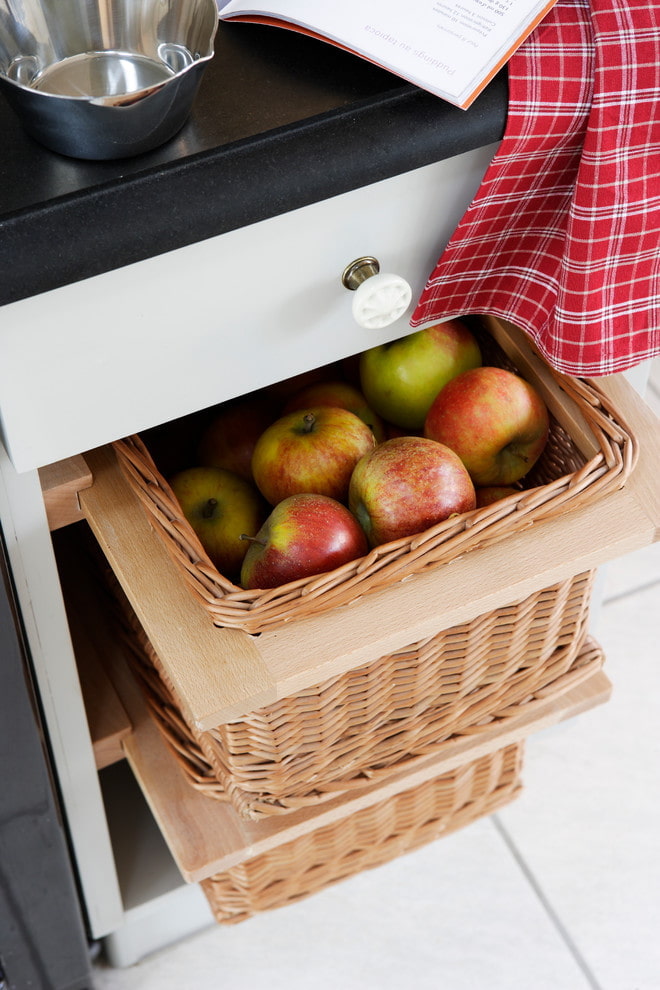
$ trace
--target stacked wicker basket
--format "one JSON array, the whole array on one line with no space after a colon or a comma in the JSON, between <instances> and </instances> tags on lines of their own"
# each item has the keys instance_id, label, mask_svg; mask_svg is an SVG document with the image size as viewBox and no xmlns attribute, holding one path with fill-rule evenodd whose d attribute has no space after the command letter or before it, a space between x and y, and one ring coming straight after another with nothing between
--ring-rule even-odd
<instances>
[{"instance_id":1,"label":"stacked wicker basket","mask_svg":"<svg viewBox=\"0 0 660 990\"><path fill-rule=\"evenodd\" d=\"M434 633L383 656L376 656L320 683L312 682L283 698L203 728L185 715L188 707L169 666L164 665L120 592L129 660L163 738L191 786L216 801L228 802L238 819L259 822L309 810L308 832L202 880L218 921L233 921L306 895L334 881L381 862L493 811L518 793L524 742L502 747L493 728L534 708L542 698L560 697L600 668L603 654L586 635L593 572L581 572L449 628L440 613ZM480 326L488 362L520 369L544 394L552 415L551 437L542 459L516 496L441 524L411 539L378 547L362 559L330 573L266 592L244 592L219 574L204 553L143 441L136 436L114 444L125 481L139 498L168 553L170 563L214 626L238 630L258 644L259 635L329 611L338 625L347 620L351 603L388 588L395 600L400 582L449 564L466 553L487 555L488 548L527 528L559 517L624 485L637 454L630 432L595 385L566 378L543 367L512 330L490 319ZM314 812L327 801L411 770L424 758L439 757L457 737L472 735L483 743L479 757L364 808L331 825L314 828Z\"/></svg>"}]
</instances>

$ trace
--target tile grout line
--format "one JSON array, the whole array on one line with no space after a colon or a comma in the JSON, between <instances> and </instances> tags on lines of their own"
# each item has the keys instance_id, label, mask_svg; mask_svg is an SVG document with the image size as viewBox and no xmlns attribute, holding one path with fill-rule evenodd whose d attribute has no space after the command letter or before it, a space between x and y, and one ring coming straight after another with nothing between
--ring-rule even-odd
<instances>
[{"instance_id":1,"label":"tile grout line","mask_svg":"<svg viewBox=\"0 0 660 990\"><path fill-rule=\"evenodd\" d=\"M546 913L582 972L592 990L604 990L592 972L566 927L542 890L536 878L518 850L509 834L504 827L497 814L492 814L491 818L497 831L503 840L525 878L532 888Z\"/></svg>"},{"instance_id":2,"label":"tile grout line","mask_svg":"<svg viewBox=\"0 0 660 990\"><path fill-rule=\"evenodd\" d=\"M606 606L615 603L639 593L643 593L656 586L660 585L660 577L649 580L641 585L622 591L617 592L607 597L603 597L602 606Z\"/></svg>"}]
</instances>

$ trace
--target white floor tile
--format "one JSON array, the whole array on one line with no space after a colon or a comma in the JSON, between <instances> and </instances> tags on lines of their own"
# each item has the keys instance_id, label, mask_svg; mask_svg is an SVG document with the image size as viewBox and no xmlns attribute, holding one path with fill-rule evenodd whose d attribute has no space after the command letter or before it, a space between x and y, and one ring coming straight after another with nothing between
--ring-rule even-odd
<instances>
[{"instance_id":1,"label":"white floor tile","mask_svg":"<svg viewBox=\"0 0 660 990\"><path fill-rule=\"evenodd\" d=\"M588 990L590 985L489 818L376 870L364 873L292 906L255 917L239 925L205 931L124 970L97 969L97 990L211 990L223 986L266 986L271 990L399 990L546 990Z\"/></svg>"},{"instance_id":2,"label":"white floor tile","mask_svg":"<svg viewBox=\"0 0 660 990\"><path fill-rule=\"evenodd\" d=\"M605 603L625 594L641 590L656 582L660 582L660 542L649 545L607 565L603 569L604 582L603 595Z\"/></svg>"},{"instance_id":3,"label":"white floor tile","mask_svg":"<svg viewBox=\"0 0 660 990\"><path fill-rule=\"evenodd\" d=\"M615 688L611 702L567 724L566 731L542 733L528 742L526 793L518 803L500 813L501 822L578 948L601 990L660 990L660 718L660 582L634 594L613 600L603 608L599 624L599 638L607 654L606 670Z\"/></svg>"}]
</instances>

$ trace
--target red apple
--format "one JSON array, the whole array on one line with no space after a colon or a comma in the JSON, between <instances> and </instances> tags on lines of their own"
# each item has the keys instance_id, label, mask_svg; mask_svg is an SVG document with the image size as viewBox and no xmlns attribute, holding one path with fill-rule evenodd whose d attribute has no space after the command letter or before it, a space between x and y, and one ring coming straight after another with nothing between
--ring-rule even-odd
<instances>
[{"instance_id":1,"label":"red apple","mask_svg":"<svg viewBox=\"0 0 660 990\"><path fill-rule=\"evenodd\" d=\"M549 431L549 417L546 405L534 387L513 372L495 367L479 367L465 372L447 384L433 402L426 419L424 430L425 436L445 444L457 453L467 468L476 486L512 485L530 470L544 449Z\"/></svg>"},{"instance_id":2,"label":"red apple","mask_svg":"<svg viewBox=\"0 0 660 990\"><path fill-rule=\"evenodd\" d=\"M454 514L474 509L476 503L474 487L462 462L448 447L423 437L407 436L389 439L359 461L352 475L349 492L349 507L361 524L371 547L419 533Z\"/></svg>"},{"instance_id":3,"label":"red apple","mask_svg":"<svg viewBox=\"0 0 660 990\"><path fill-rule=\"evenodd\" d=\"M255 537L250 541L241 572L241 584L246 589L277 587L288 582L329 571L364 555L368 549L365 535L359 523L344 505L324 495L310 494L298 494L287 498L277 504Z\"/></svg>"},{"instance_id":4,"label":"red apple","mask_svg":"<svg viewBox=\"0 0 660 990\"><path fill-rule=\"evenodd\" d=\"M252 480L251 465L252 454L258 438L279 414L279 407L268 397L255 395L227 403L219 408L203 431L198 446L198 460L200 465L220 467L233 472L248 480Z\"/></svg>"},{"instance_id":5,"label":"red apple","mask_svg":"<svg viewBox=\"0 0 660 990\"><path fill-rule=\"evenodd\" d=\"M221 573L232 580L237 580L248 545L242 538L242 534L255 535L266 517L268 509L254 485L239 476L220 468L198 466L179 471L170 480L170 485L181 507L184 516L195 532L208 556Z\"/></svg>"},{"instance_id":6,"label":"red apple","mask_svg":"<svg viewBox=\"0 0 660 990\"><path fill-rule=\"evenodd\" d=\"M481 354L475 338L467 326L460 320L449 320L362 352L360 363L361 388L368 403L375 412L389 422L406 430L422 430L425 418L433 400L443 386L457 374L481 364Z\"/></svg>"},{"instance_id":7,"label":"red apple","mask_svg":"<svg viewBox=\"0 0 660 990\"><path fill-rule=\"evenodd\" d=\"M514 494L519 494L520 490L512 486L487 486L476 489L477 508L485 507Z\"/></svg>"},{"instance_id":8,"label":"red apple","mask_svg":"<svg viewBox=\"0 0 660 990\"><path fill-rule=\"evenodd\" d=\"M321 406L287 413L266 429L257 442L252 459L252 472L256 484L268 502L274 505L291 495L305 492L323 494L341 501L346 500L351 473L358 460L375 446L376 441L371 430L359 417L345 409Z\"/></svg>"},{"instance_id":9,"label":"red apple","mask_svg":"<svg viewBox=\"0 0 660 990\"><path fill-rule=\"evenodd\" d=\"M284 407L283 413L318 406L330 406L346 409L352 412L364 421L372 431L378 443L385 439L383 424L379 416L373 412L362 393L355 387L346 381L332 381L315 383L303 389L291 398Z\"/></svg>"}]
</instances>

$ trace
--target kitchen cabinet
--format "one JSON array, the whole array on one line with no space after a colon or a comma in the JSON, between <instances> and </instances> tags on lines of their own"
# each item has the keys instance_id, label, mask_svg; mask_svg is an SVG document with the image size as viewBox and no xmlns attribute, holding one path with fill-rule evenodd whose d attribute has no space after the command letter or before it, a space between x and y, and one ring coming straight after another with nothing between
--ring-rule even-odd
<instances>
[{"instance_id":1,"label":"kitchen cabinet","mask_svg":"<svg viewBox=\"0 0 660 990\"><path fill-rule=\"evenodd\" d=\"M64 799L93 935L103 936L122 925L121 897L62 600L37 469L265 384L354 353L371 344L405 333L405 317L379 333L358 328L350 314L351 295L340 283L341 272L354 257L377 251L383 264L406 276L416 292L480 181L494 149L491 145L358 190L147 260L6 305L3 309L2 413L6 499L3 516L14 537L12 566L24 592L22 601ZM253 256L267 259L262 270L244 262ZM432 226L425 220L431 212L437 219Z\"/></svg>"},{"instance_id":2,"label":"kitchen cabinet","mask_svg":"<svg viewBox=\"0 0 660 990\"><path fill-rule=\"evenodd\" d=\"M0 247L10 275L2 287L0 317L0 516L90 936L105 940L112 961L122 965L212 920L208 904L197 887L185 884L124 761L112 762L130 744L136 713L124 711L110 684L77 667L77 658L104 645L86 641L77 619L94 605L75 604L66 584L67 534L82 517L77 494L93 481L79 455L255 388L344 357L408 331L406 316L378 332L357 326L351 315L351 293L340 284L343 268L357 257L374 254L385 269L406 277L415 297L478 186L501 137L505 108L505 81L500 77L467 114L454 110L368 65L304 39L285 37L274 50L268 30L221 25L217 58L206 77L191 122L170 145L132 162L72 163L32 145L9 114L7 165L16 182L3 192ZM613 495L606 517L591 507L558 543L552 520L544 527L543 554L527 532L515 535L516 548L533 560L529 588L560 579L568 566L590 568L656 538L659 515L648 454L643 455L633 488ZM472 563L456 568L470 610L488 609L502 589L502 556L477 597ZM95 746L83 691L93 698L103 691L116 715ZM421 631L425 617L407 600L408 622ZM447 623L460 621L466 612L457 593ZM382 640L397 638L382 603ZM631 399L623 385L612 380L609 386L628 409ZM432 579L423 579L433 602L438 607ZM524 576L510 594L524 593Z\"/></svg>"},{"instance_id":3,"label":"kitchen cabinet","mask_svg":"<svg viewBox=\"0 0 660 990\"><path fill-rule=\"evenodd\" d=\"M350 318L350 294L339 282L344 267L358 255L376 253L383 267L405 275L417 292L478 184L501 136L506 110L506 83L501 76L468 114L453 109L378 69L313 42L281 36L275 47L269 29L239 30L223 24L218 35L217 56L206 75L189 124L170 144L138 159L107 163L76 162L50 153L28 138L5 103L0 105L4 137L0 194L0 251L4 273L0 291L0 422L0 517L56 785L90 938L104 938L117 961L125 962L210 920L209 907L197 887L184 885L144 803L119 764L98 765L113 758L127 730L120 717L104 739L105 756L95 752L83 696L87 674L78 671L51 532L54 517L74 525L77 516L75 456L125 434L152 426L261 384L351 353L406 330L402 320L382 334L360 330ZM74 470L69 499L59 469ZM127 834L125 820L141 823Z\"/></svg>"}]
</instances>

